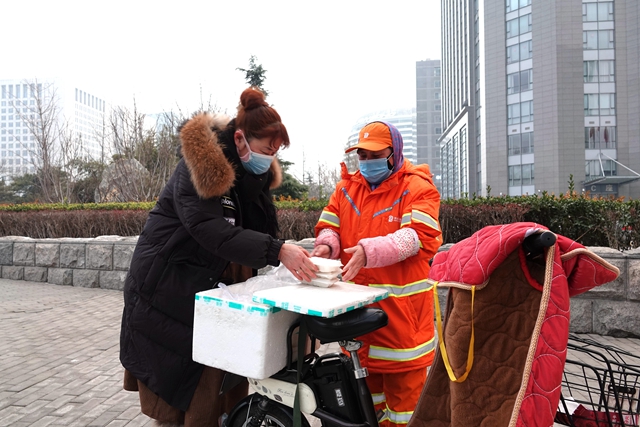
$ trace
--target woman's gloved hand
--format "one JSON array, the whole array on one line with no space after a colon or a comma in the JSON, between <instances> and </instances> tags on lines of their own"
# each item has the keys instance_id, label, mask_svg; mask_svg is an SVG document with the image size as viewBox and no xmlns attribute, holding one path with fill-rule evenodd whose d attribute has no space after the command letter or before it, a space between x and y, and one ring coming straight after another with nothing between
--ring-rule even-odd
<instances>
[{"instance_id":1,"label":"woman's gloved hand","mask_svg":"<svg viewBox=\"0 0 640 427\"><path fill-rule=\"evenodd\" d=\"M331 249L329 245L324 244L320 244L314 248L311 254L312 257L329 258L330 258L331 253Z\"/></svg>"}]
</instances>

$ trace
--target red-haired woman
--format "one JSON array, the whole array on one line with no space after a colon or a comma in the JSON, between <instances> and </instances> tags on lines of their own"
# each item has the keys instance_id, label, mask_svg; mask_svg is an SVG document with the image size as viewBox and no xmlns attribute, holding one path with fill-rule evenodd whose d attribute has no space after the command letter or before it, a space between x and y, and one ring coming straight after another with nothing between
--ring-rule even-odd
<instances>
[{"instance_id":1,"label":"red-haired woman","mask_svg":"<svg viewBox=\"0 0 640 427\"><path fill-rule=\"evenodd\" d=\"M266 103L263 93L255 88L248 88L241 95L236 119L201 113L195 115L179 128L182 158L150 214L136 246L124 289L124 308L121 331L120 359L125 369L125 389L139 392L142 412L164 425L183 425L187 427L217 425L218 418L247 393L247 383L243 382L220 398L219 393L225 372L192 361L192 342L195 293L216 287L217 283L233 284L244 281L256 274L257 269L282 262L298 279L307 280L314 277L315 268L304 248L278 241L276 211L269 191L282 181L279 163L273 160L278 150L289 145L288 133L278 113Z\"/></svg>"}]
</instances>

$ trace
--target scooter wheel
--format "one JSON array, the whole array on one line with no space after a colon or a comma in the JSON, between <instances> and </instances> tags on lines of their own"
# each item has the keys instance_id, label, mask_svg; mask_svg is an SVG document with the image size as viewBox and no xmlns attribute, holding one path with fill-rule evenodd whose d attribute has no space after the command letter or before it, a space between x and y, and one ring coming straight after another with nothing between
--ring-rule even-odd
<instances>
[{"instance_id":1,"label":"scooter wheel","mask_svg":"<svg viewBox=\"0 0 640 427\"><path fill-rule=\"evenodd\" d=\"M229 418L225 422L225 427L248 427L252 417L256 416L258 412L258 399L255 394L252 400L250 396L239 403L233 411ZM293 416L292 409L281 405L273 401L269 401L269 407L261 427L293 427ZM311 427L303 413L301 419L301 427Z\"/></svg>"}]
</instances>

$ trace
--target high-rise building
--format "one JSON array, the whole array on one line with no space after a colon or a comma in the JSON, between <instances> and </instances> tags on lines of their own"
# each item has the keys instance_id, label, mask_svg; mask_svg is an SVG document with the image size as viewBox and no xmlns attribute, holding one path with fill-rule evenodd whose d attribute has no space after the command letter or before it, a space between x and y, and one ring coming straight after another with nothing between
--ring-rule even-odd
<instances>
[{"instance_id":1,"label":"high-rise building","mask_svg":"<svg viewBox=\"0 0 640 427\"><path fill-rule=\"evenodd\" d=\"M416 125L416 108L405 108L403 109L391 109L378 111L367 114L357 119L348 138L345 150L357 144L359 132L366 124L375 121L382 121L394 125L399 131L403 139L403 156L410 161L415 164L417 160ZM344 155L344 160L349 170L353 171L358 169L357 155L354 151Z\"/></svg>"},{"instance_id":2,"label":"high-rise building","mask_svg":"<svg viewBox=\"0 0 640 427\"><path fill-rule=\"evenodd\" d=\"M572 176L577 191L588 191L592 194L640 197L640 119L640 66L640 2L636 0L442 0L442 59L443 133L441 137L442 197L462 197L469 194L499 194L520 195L546 192L558 194L566 192Z\"/></svg>"},{"instance_id":3,"label":"high-rise building","mask_svg":"<svg viewBox=\"0 0 640 427\"><path fill-rule=\"evenodd\" d=\"M416 132L417 164L429 164L431 171L434 175L434 182L440 191L441 185L440 152L438 139L442 133L441 106L441 75L440 60L427 60L416 62Z\"/></svg>"},{"instance_id":4,"label":"high-rise building","mask_svg":"<svg viewBox=\"0 0 640 427\"><path fill-rule=\"evenodd\" d=\"M0 177L8 183L13 177L28 173L34 173L43 160L43 156L47 156L52 163L59 161L64 153L85 159L103 160L107 106L107 102L102 98L76 85L69 84L59 79L45 80L13 79L0 81ZM70 149L69 153L62 152Z\"/></svg>"}]
</instances>

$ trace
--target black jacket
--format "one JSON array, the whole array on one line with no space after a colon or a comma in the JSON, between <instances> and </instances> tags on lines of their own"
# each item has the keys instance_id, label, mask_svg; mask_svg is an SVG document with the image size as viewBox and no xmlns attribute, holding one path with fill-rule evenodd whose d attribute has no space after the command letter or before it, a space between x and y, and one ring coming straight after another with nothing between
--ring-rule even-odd
<instances>
[{"instance_id":1,"label":"black jacket","mask_svg":"<svg viewBox=\"0 0 640 427\"><path fill-rule=\"evenodd\" d=\"M281 180L279 167L275 161L270 171L260 176L254 176L245 172L239 160L233 140L234 122L228 124L209 114L197 114L180 129L182 158L148 218L133 255L123 294L125 303L121 329L120 360L124 367L169 404L182 410L187 411L204 366L192 361L194 293L215 287L227 265L232 262L258 269L268 265L279 265L278 255L283 242L276 239L277 224L269 190Z\"/></svg>"}]
</instances>

